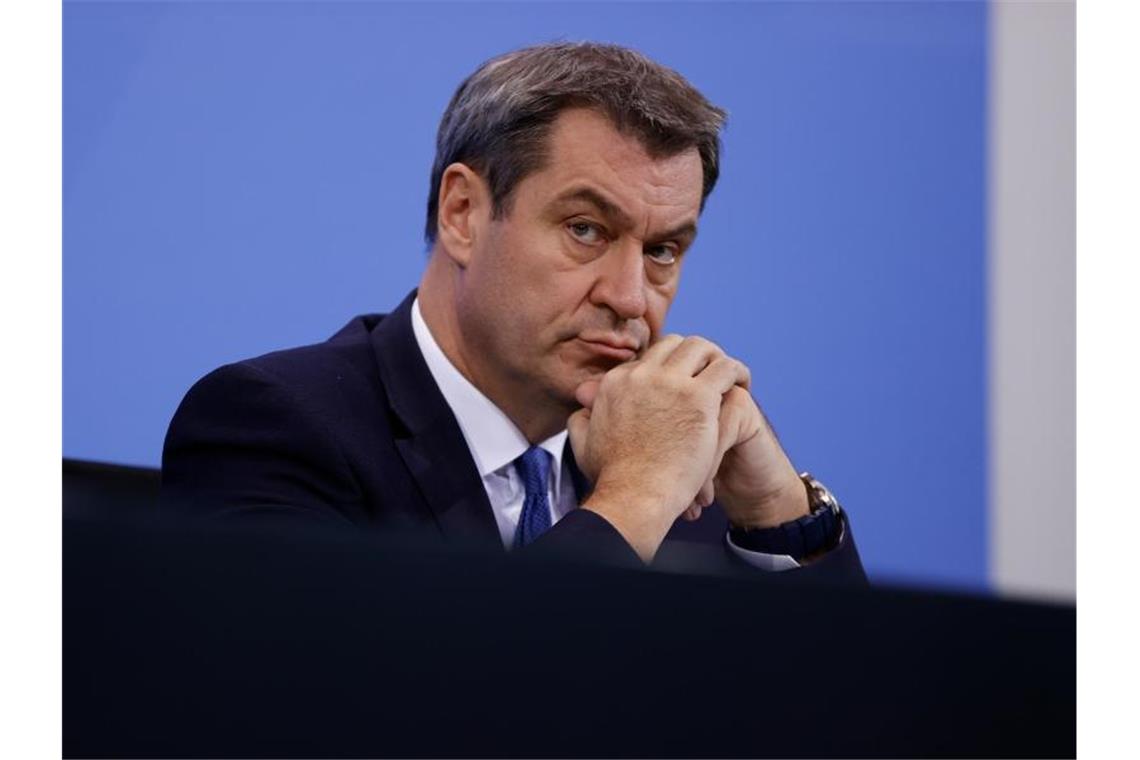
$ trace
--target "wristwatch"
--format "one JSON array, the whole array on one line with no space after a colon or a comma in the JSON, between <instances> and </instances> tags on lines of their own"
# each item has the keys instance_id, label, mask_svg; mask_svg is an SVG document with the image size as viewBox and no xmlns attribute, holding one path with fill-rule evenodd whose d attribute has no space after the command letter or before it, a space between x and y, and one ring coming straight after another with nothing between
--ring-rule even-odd
<instances>
[{"instance_id":1,"label":"wristwatch","mask_svg":"<svg viewBox=\"0 0 1140 760\"><path fill-rule=\"evenodd\" d=\"M771 554L787 555L799 560L822 551L834 548L842 539L843 525L841 508L838 502L828 489L808 472L802 472L799 476L807 491L809 502L809 515L770 528L750 529L731 527L729 536L733 544L743 549Z\"/></svg>"}]
</instances>

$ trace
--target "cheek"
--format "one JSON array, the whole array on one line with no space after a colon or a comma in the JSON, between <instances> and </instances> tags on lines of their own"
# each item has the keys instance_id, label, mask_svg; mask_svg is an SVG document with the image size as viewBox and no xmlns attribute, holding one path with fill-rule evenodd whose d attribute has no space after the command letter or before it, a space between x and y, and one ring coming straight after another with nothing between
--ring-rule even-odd
<instances>
[{"instance_id":1,"label":"cheek","mask_svg":"<svg viewBox=\"0 0 1140 760\"><path fill-rule=\"evenodd\" d=\"M663 332L667 314L675 294L675 286L664 289L653 289L648 293L647 304L646 321L649 327L651 335L654 339L658 338Z\"/></svg>"},{"instance_id":2,"label":"cheek","mask_svg":"<svg viewBox=\"0 0 1140 760\"><path fill-rule=\"evenodd\" d=\"M502 314L505 325L502 338L516 344L521 354L545 354L567 332L567 323L572 321L589 287L589 278L585 272L564 269L540 251L531 249L529 256L517 258L497 273L500 287L496 288L494 307Z\"/></svg>"},{"instance_id":3,"label":"cheek","mask_svg":"<svg viewBox=\"0 0 1140 760\"><path fill-rule=\"evenodd\" d=\"M572 318L589 299L589 295L597 277L596 273L589 265L572 260L561 247L555 245L542 249L533 249L533 255L525 262L519 262L520 296L528 304L529 312L542 320L542 327L553 326Z\"/></svg>"}]
</instances>

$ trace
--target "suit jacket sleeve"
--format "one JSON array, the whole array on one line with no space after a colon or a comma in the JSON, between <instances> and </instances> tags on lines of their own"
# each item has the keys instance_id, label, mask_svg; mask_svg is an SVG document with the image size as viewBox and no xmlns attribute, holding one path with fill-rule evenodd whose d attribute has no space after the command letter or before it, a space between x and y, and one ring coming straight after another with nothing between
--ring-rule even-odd
<instances>
[{"instance_id":1,"label":"suit jacket sleeve","mask_svg":"<svg viewBox=\"0 0 1140 760\"><path fill-rule=\"evenodd\" d=\"M741 572L754 573L774 573L792 580L819 581L829 583L852 583L866 586L868 582L852 533L849 518L845 512L841 515L842 531L839 543L833 548L808 562L802 562L798 568L776 571L764 570L751 565L729 546L729 537L726 531L724 549L731 562L736 565Z\"/></svg>"},{"instance_id":2,"label":"suit jacket sleeve","mask_svg":"<svg viewBox=\"0 0 1140 760\"><path fill-rule=\"evenodd\" d=\"M665 540L651 566L668 571L725 574L747 577L766 577L788 582L864 585L869 584L845 512L843 518L843 532L839 544L828 552L794 569L777 572L762 569L748 563L727 545L727 531L722 546L678 540ZM643 568L642 561L617 530L604 518L589 510L578 509L569 513L524 551L532 554L590 561L619 567Z\"/></svg>"}]
</instances>

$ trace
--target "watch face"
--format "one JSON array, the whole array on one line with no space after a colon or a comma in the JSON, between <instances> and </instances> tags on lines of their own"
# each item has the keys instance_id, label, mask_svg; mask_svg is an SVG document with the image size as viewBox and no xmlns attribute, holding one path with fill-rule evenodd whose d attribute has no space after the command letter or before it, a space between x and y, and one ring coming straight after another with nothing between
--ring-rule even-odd
<instances>
[{"instance_id":1,"label":"watch face","mask_svg":"<svg viewBox=\"0 0 1140 760\"><path fill-rule=\"evenodd\" d=\"M824 506L834 514L838 516L840 509L839 504L831 493L825 489L821 497L821 504Z\"/></svg>"},{"instance_id":2,"label":"watch face","mask_svg":"<svg viewBox=\"0 0 1140 760\"><path fill-rule=\"evenodd\" d=\"M837 515L840 513L840 507L837 500L825 486L808 473L804 472L801 476L808 488L811 498L811 511L814 512L826 509Z\"/></svg>"}]
</instances>

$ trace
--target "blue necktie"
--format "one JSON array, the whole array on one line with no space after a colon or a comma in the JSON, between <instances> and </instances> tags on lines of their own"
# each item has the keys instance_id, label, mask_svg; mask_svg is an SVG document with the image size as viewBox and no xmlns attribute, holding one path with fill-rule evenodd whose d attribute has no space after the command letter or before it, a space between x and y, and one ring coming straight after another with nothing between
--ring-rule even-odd
<instances>
[{"instance_id":1,"label":"blue necktie","mask_svg":"<svg viewBox=\"0 0 1140 760\"><path fill-rule=\"evenodd\" d=\"M552 458L548 452L538 447L531 447L521 456L514 463L525 487L525 498L514 540L514 548L518 548L529 544L550 527L551 523L547 485Z\"/></svg>"}]
</instances>

